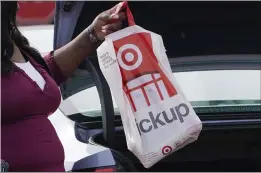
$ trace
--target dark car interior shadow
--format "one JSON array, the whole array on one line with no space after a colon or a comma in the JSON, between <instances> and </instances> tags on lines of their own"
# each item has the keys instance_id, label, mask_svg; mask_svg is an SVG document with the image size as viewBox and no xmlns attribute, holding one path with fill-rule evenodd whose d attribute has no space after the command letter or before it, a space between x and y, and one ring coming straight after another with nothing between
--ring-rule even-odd
<instances>
[{"instance_id":1,"label":"dark car interior shadow","mask_svg":"<svg viewBox=\"0 0 261 173\"><path fill-rule=\"evenodd\" d=\"M165 47L169 58L194 56L199 55L240 54L261 54L261 2L158 2L151 2L131 1L129 4L137 24L146 29L159 34L163 37ZM260 128L251 128L242 126L234 129L222 128L202 131L198 140L192 144L178 151L167 157L149 169L145 169L131 152L127 148L125 136L123 130L116 130L113 137L117 141L112 145L105 138L104 132L99 133L91 136L87 142L94 145L99 145L107 147L116 152L117 158L126 169L128 171L150 171L148 172L186 171L261 171L261 137L261 132ZM112 7L118 2L102 1L104 2L87 1L84 6L78 21L73 38L77 35L90 24L97 14ZM67 93L66 97L80 91L76 88L86 89L90 84L75 85L74 83L68 83L63 86L70 86L70 94L68 94L65 87L61 87L63 94ZM94 83L92 69L88 69L85 62L78 68L91 72L85 77L91 80L85 80ZM91 124L98 124L90 121L88 127L84 130L89 133L91 129L99 130L103 127L100 126L95 129ZM93 65L98 69L96 57L96 51L90 57ZM115 113L106 115L113 117ZM114 127L110 127L112 131L115 131ZM76 117L75 119L81 119Z\"/></svg>"}]
</instances>

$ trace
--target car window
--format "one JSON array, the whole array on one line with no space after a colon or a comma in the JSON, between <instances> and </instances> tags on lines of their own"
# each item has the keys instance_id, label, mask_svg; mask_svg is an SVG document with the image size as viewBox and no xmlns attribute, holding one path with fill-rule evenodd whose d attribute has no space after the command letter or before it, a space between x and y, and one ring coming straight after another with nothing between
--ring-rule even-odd
<instances>
[{"instance_id":1,"label":"car window","mask_svg":"<svg viewBox=\"0 0 261 173\"><path fill-rule=\"evenodd\" d=\"M94 82L90 79L88 72L84 70L77 69L73 76L63 85L63 89L62 91L63 99L60 108L63 113L68 116L70 115L74 115L80 113L85 116L89 116L91 117L94 115L90 114L94 111L100 111L101 109L100 99L98 93L96 86L91 86L87 85Z\"/></svg>"},{"instance_id":2,"label":"car window","mask_svg":"<svg viewBox=\"0 0 261 173\"><path fill-rule=\"evenodd\" d=\"M261 101L260 100L261 75L260 70L216 70L212 71L196 71L186 72L172 73L186 97L191 103L194 108L204 107L202 108L211 107L217 107L240 106L249 106L260 105ZM101 107L98 92L95 86L93 86L88 88L84 89L69 97L64 100L61 105L60 108L66 116L71 116L79 113L83 116L92 117L101 117ZM119 115L118 106L114 99L113 100L114 108L117 116ZM113 92L112 95L113 98Z\"/></svg>"}]
</instances>

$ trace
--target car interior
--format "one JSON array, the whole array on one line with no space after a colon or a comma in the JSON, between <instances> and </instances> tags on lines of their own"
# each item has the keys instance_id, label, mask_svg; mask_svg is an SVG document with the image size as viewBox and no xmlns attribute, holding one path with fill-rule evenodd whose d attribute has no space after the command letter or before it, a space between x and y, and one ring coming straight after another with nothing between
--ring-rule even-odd
<instances>
[{"instance_id":1,"label":"car interior","mask_svg":"<svg viewBox=\"0 0 261 173\"><path fill-rule=\"evenodd\" d=\"M113 153L114 158L118 164L118 169L122 171L143 171L147 172L156 171L162 172L173 171L261 171L260 160L261 162L261 128L260 124L261 113L260 106L244 108L242 107L234 108L228 111L220 108L214 112L203 108L196 111L203 123L203 129L198 140L184 148L172 154L159 162L149 169L145 169L133 154L128 150L120 116L115 116L115 112L109 87L100 70L96 56L96 51L78 68L87 71L85 81L81 84L76 84L69 81L61 86L63 100L80 91L92 86L96 86L99 94L101 106L101 116L86 117L80 113L68 116L69 118L76 122L75 129L75 134L78 140L82 142L103 146L110 148ZM173 68L180 71L184 70L182 63L175 66L175 63L184 61L189 62L198 61L201 59L193 59L194 56L213 55L261 55L261 2L209 2L162 2L130 1L129 5L134 17L136 24L146 29L161 35L163 39L167 52L168 57L173 64ZM87 27L99 13L110 8L118 2L110 1L86 1L76 25L72 39ZM247 58L247 56L239 62L235 59L220 60L218 68L212 59L204 58L204 64L193 68L193 70L199 70L203 68L210 70L219 68L220 70L235 67L239 69L243 68L256 69L260 68L256 62L261 62L258 58ZM230 63L226 66L222 66L222 63ZM95 131L94 135L90 135L90 131Z\"/></svg>"}]
</instances>

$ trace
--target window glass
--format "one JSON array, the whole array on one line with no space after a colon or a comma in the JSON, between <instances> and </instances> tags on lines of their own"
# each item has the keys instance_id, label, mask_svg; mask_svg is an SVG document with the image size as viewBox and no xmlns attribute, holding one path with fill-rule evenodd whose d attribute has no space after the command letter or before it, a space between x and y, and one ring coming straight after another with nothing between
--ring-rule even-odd
<instances>
[{"instance_id":1,"label":"window glass","mask_svg":"<svg viewBox=\"0 0 261 173\"><path fill-rule=\"evenodd\" d=\"M216 107L239 106L247 106L260 105L260 87L261 81L260 70L218 70L214 71L201 71L185 72L173 73L177 82L187 98L191 103L194 108L201 107ZM62 103L60 109L67 115L73 115L79 113L85 116L91 117L96 116L101 116L101 107L98 92L95 86L92 86L81 91L65 99ZM113 99L115 111L119 116L118 107L114 99Z\"/></svg>"}]
</instances>

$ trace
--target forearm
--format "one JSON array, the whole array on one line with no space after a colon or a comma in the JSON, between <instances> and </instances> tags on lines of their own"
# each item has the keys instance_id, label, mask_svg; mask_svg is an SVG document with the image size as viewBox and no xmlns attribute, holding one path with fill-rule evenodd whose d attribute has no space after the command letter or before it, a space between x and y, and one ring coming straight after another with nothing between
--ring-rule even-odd
<instances>
[{"instance_id":1,"label":"forearm","mask_svg":"<svg viewBox=\"0 0 261 173\"><path fill-rule=\"evenodd\" d=\"M101 13L95 18L90 27L86 29L73 40L64 46L54 51L53 57L63 76L67 77L71 76L76 69L84 60L88 55L96 49L101 42L101 40L104 40L106 35L107 35L119 30L121 27L121 23L125 18L125 13L123 12L118 13L117 8L118 10L118 4L112 8L106 11Z\"/></svg>"},{"instance_id":2,"label":"forearm","mask_svg":"<svg viewBox=\"0 0 261 173\"><path fill-rule=\"evenodd\" d=\"M83 61L87 56L97 48L97 44L95 44L90 40L88 36L87 29L86 29L74 39L70 42L62 47L54 51L54 58L56 62L64 76L69 77L75 70Z\"/></svg>"}]
</instances>

